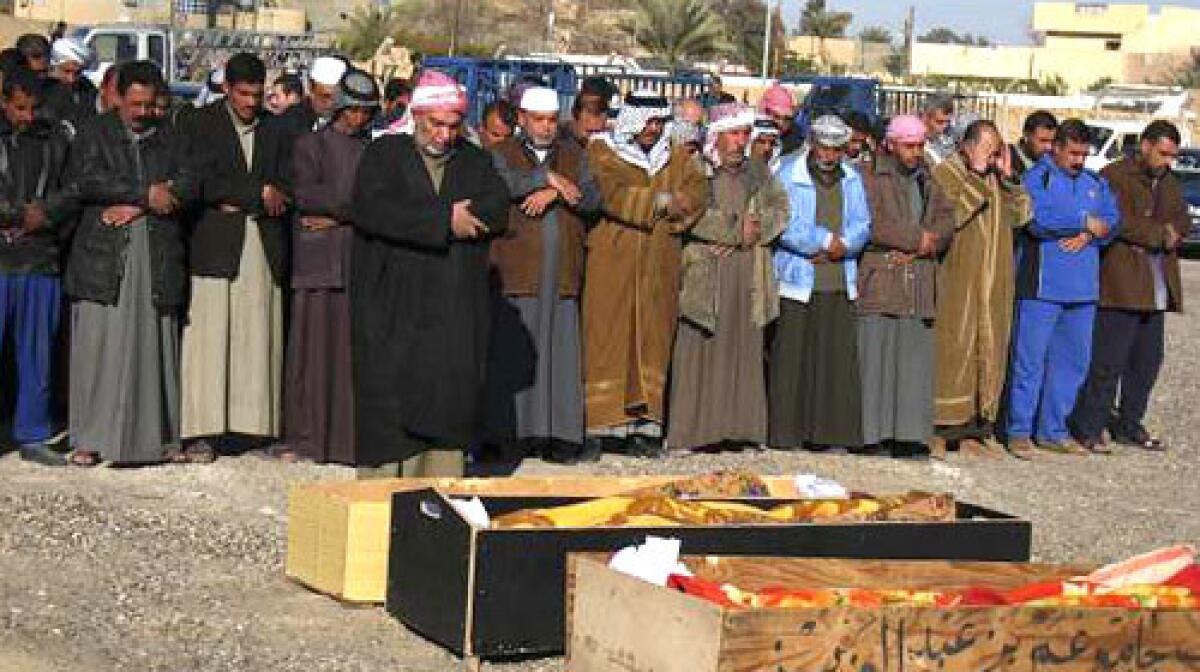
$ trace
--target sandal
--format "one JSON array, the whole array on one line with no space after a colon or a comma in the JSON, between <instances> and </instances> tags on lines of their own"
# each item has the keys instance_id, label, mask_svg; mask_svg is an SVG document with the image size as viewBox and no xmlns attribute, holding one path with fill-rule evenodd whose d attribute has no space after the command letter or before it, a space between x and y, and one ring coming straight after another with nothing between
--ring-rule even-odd
<instances>
[{"instance_id":1,"label":"sandal","mask_svg":"<svg viewBox=\"0 0 1200 672\"><path fill-rule=\"evenodd\" d=\"M166 464L185 464L190 463L190 459L184 450L178 447L171 447L165 453L163 463Z\"/></svg>"},{"instance_id":2,"label":"sandal","mask_svg":"<svg viewBox=\"0 0 1200 672\"><path fill-rule=\"evenodd\" d=\"M67 453L66 458L66 466L81 468L93 468L98 466L102 463L97 452L85 450L77 449Z\"/></svg>"},{"instance_id":3,"label":"sandal","mask_svg":"<svg viewBox=\"0 0 1200 672\"><path fill-rule=\"evenodd\" d=\"M1112 432L1113 441L1119 444L1129 446L1140 448L1147 451L1156 452L1166 452L1165 442L1160 438L1152 436L1144 429L1140 427L1131 434L1127 434L1120 432Z\"/></svg>"},{"instance_id":4,"label":"sandal","mask_svg":"<svg viewBox=\"0 0 1200 672\"><path fill-rule=\"evenodd\" d=\"M295 463L300 462L302 458L297 451L282 443L277 443L266 448L263 453L267 458L276 460L286 463Z\"/></svg>"},{"instance_id":5,"label":"sandal","mask_svg":"<svg viewBox=\"0 0 1200 672\"><path fill-rule=\"evenodd\" d=\"M194 464L210 464L216 461L217 457L216 451L208 442L200 441L192 444L184 448L182 452L187 463Z\"/></svg>"}]
</instances>

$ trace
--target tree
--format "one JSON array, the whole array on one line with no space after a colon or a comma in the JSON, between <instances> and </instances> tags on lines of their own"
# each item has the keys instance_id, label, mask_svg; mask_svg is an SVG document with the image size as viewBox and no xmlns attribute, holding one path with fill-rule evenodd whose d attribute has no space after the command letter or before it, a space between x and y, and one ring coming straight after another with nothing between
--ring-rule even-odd
<instances>
[{"instance_id":1,"label":"tree","mask_svg":"<svg viewBox=\"0 0 1200 672\"><path fill-rule=\"evenodd\" d=\"M729 46L726 40L726 24L701 0L636 0L636 16L624 26L640 46L666 62L673 74L685 60L711 56L728 51Z\"/></svg>"},{"instance_id":2,"label":"tree","mask_svg":"<svg viewBox=\"0 0 1200 672\"><path fill-rule=\"evenodd\" d=\"M1067 94L1069 90L1069 86L1065 79L1060 75L1056 73L1045 76L1030 87L1030 93L1049 96L1062 96Z\"/></svg>"},{"instance_id":3,"label":"tree","mask_svg":"<svg viewBox=\"0 0 1200 672\"><path fill-rule=\"evenodd\" d=\"M960 34L949 28L943 26L933 28L918 38L919 41L927 43L946 44L957 44L967 46L991 46L991 42L986 37L980 36L974 36L969 33Z\"/></svg>"},{"instance_id":4,"label":"tree","mask_svg":"<svg viewBox=\"0 0 1200 672\"><path fill-rule=\"evenodd\" d=\"M1190 59L1183 67L1166 78L1163 82L1163 84L1181 87L1187 89L1191 89L1200 88L1200 50L1193 49L1190 55Z\"/></svg>"},{"instance_id":5,"label":"tree","mask_svg":"<svg viewBox=\"0 0 1200 672\"><path fill-rule=\"evenodd\" d=\"M910 76L909 67L908 51L902 47L893 47L885 62L885 66L889 74L898 78Z\"/></svg>"},{"instance_id":6,"label":"tree","mask_svg":"<svg viewBox=\"0 0 1200 672\"><path fill-rule=\"evenodd\" d=\"M871 26L859 30L858 37L862 42L884 43L891 44L893 36L888 29L880 26Z\"/></svg>"},{"instance_id":7,"label":"tree","mask_svg":"<svg viewBox=\"0 0 1200 672\"><path fill-rule=\"evenodd\" d=\"M1100 92L1113 84L1115 80L1109 76L1105 76L1100 78L1085 90L1090 93Z\"/></svg>"},{"instance_id":8,"label":"tree","mask_svg":"<svg viewBox=\"0 0 1200 672\"><path fill-rule=\"evenodd\" d=\"M392 7L372 8L359 7L348 19L347 26L338 37L339 48L354 60L365 60L372 57L386 38L396 36L403 24L400 16Z\"/></svg>"},{"instance_id":9,"label":"tree","mask_svg":"<svg viewBox=\"0 0 1200 672\"><path fill-rule=\"evenodd\" d=\"M852 14L848 12L831 11L826 8L826 0L807 0L801 14L800 31L802 35L816 36L822 39L844 37L847 29L853 18Z\"/></svg>"},{"instance_id":10,"label":"tree","mask_svg":"<svg viewBox=\"0 0 1200 672\"><path fill-rule=\"evenodd\" d=\"M731 53L744 65L756 73L762 63L763 41L766 17L766 5L760 0L708 0L709 7L719 16L723 17L726 28L726 40L730 46ZM771 50L770 61L775 64L786 50L786 31L778 3L771 15Z\"/></svg>"}]
</instances>

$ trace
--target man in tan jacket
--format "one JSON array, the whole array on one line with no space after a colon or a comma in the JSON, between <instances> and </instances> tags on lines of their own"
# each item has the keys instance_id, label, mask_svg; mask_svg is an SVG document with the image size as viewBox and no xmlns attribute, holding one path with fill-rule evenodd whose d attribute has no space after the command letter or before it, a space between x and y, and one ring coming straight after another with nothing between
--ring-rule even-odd
<instances>
[{"instance_id":1,"label":"man in tan jacket","mask_svg":"<svg viewBox=\"0 0 1200 672\"><path fill-rule=\"evenodd\" d=\"M651 90L628 95L611 133L588 146L588 162L603 197L602 218L589 234L583 305L586 419L590 440L607 444L603 448L644 456L660 455L666 381L678 315L681 237L702 211L707 200L707 183L699 164L684 148L673 148L664 128L672 113L668 101Z\"/></svg>"}]
</instances>

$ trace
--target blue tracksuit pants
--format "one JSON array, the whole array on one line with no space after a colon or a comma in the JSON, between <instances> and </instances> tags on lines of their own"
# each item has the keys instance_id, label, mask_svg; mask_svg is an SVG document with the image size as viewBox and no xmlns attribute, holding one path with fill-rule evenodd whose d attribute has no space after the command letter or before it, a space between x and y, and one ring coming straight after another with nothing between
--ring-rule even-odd
<instances>
[{"instance_id":1,"label":"blue tracksuit pants","mask_svg":"<svg viewBox=\"0 0 1200 672\"><path fill-rule=\"evenodd\" d=\"M1010 375L1008 434L1012 439L1033 438L1039 441L1058 442L1069 438L1067 419L1074 407L1079 390L1086 377L1091 357L1092 336L1096 310L1096 303L1062 303L1032 299L1017 301L1015 337Z\"/></svg>"},{"instance_id":2,"label":"blue tracksuit pants","mask_svg":"<svg viewBox=\"0 0 1200 672\"><path fill-rule=\"evenodd\" d=\"M0 343L6 334L11 334L14 340L17 372L17 387L13 439L20 444L46 442L53 434L51 415L51 369L60 317L61 281L57 276L29 274L0 274Z\"/></svg>"}]
</instances>

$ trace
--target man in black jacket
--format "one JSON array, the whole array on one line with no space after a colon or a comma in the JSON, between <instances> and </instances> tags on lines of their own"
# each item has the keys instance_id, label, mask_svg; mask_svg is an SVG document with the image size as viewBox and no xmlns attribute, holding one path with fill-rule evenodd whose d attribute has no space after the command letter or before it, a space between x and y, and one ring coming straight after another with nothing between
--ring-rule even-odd
<instances>
[{"instance_id":1,"label":"man in black jacket","mask_svg":"<svg viewBox=\"0 0 1200 672\"><path fill-rule=\"evenodd\" d=\"M83 122L97 115L96 99L98 94L97 89L83 73L94 62L94 51L77 38L63 38L53 44L50 55L51 71L46 83L45 107L49 118L66 124L72 133L76 132Z\"/></svg>"},{"instance_id":2,"label":"man in black jacket","mask_svg":"<svg viewBox=\"0 0 1200 672\"><path fill-rule=\"evenodd\" d=\"M196 196L196 180L178 159L154 109L156 94L166 86L156 65L146 60L122 65L117 82L118 108L83 125L72 147L70 175L82 209L67 268L66 289L72 300L70 431L75 450L71 455L72 465L91 466L102 460L113 463L138 464L186 460L179 448L179 327L186 286L184 243L178 214Z\"/></svg>"},{"instance_id":3,"label":"man in black jacket","mask_svg":"<svg viewBox=\"0 0 1200 672\"><path fill-rule=\"evenodd\" d=\"M489 241L507 227L508 191L487 154L462 139L467 102L462 86L443 73L429 69L421 77L410 105L415 121L413 134L388 134L368 146L358 166L352 216L355 231L349 284L356 452L360 478L399 476L456 476L464 471L463 448L479 436L485 415L484 383L490 324Z\"/></svg>"},{"instance_id":4,"label":"man in black jacket","mask_svg":"<svg viewBox=\"0 0 1200 672\"><path fill-rule=\"evenodd\" d=\"M51 370L61 305L59 257L60 228L70 220L74 205L62 181L68 141L55 127L34 121L42 94L42 81L33 73L22 68L7 76L3 83L3 117L0 121L0 336L9 331L15 343L17 392L12 434L24 459L50 465L62 465L64 459L45 445L53 433L51 415Z\"/></svg>"},{"instance_id":5,"label":"man in black jacket","mask_svg":"<svg viewBox=\"0 0 1200 672\"><path fill-rule=\"evenodd\" d=\"M243 52L230 59L225 66L225 98L191 115L183 126L202 186L202 207L192 232L190 249L191 299L187 323L183 332L182 399L183 438L198 440L188 449L197 454L215 454L210 440L236 435L274 440L280 433L280 397L283 356L282 288L286 267L286 241L283 217L288 208L284 160L288 154L284 130L263 109L265 66L256 56Z\"/></svg>"}]
</instances>

